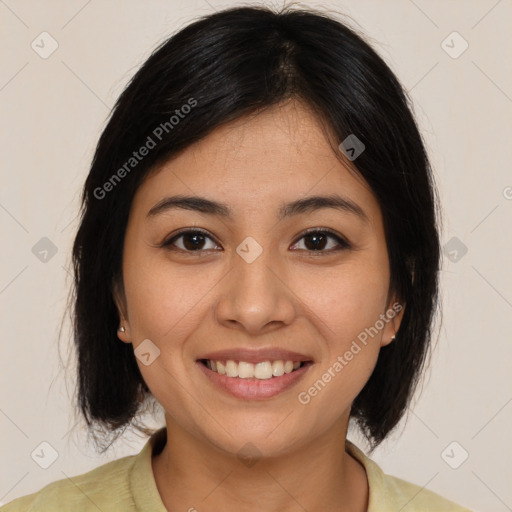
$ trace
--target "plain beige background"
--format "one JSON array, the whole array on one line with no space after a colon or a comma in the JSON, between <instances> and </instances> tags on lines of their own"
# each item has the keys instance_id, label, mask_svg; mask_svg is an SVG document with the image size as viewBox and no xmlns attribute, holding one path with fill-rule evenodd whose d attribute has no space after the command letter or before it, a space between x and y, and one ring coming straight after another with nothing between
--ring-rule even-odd
<instances>
[{"instance_id":1,"label":"plain beige background","mask_svg":"<svg viewBox=\"0 0 512 512\"><path fill-rule=\"evenodd\" d=\"M302 5L333 9L354 19L350 23L367 34L409 92L432 158L444 208L443 246L447 244L442 274L443 318L438 345L423 390L406 420L372 456L385 471L431 489L475 510L502 512L512 510L511 465L512 388L510 384L512 288L510 223L512 206L511 143L512 83L512 45L510 41L512 10L511 0L392 0L343 0L327 2L306 2ZM96 143L111 107L131 76L159 42L197 16L236 4L232 2L171 0L136 1L92 0L0 0L2 63L0 71L1 147L2 184L0 193L1 259L0 290L2 344L0 418L1 444L0 503L6 503L19 496L34 492L53 481L78 474L125 455L137 453L146 441L129 433L105 455L100 457L86 441L82 423L74 426L72 395L74 380L71 367L67 378L59 356L66 362L71 343L66 323L59 350L58 335L70 283L70 250L77 223L78 198ZM41 468L30 455L50 444L58 457L48 469ZM36 244L46 236L58 251L44 262ZM356 432L349 437L365 448ZM53 54L40 56L51 49L58 44ZM149 425L163 424L160 417Z\"/></svg>"}]
</instances>

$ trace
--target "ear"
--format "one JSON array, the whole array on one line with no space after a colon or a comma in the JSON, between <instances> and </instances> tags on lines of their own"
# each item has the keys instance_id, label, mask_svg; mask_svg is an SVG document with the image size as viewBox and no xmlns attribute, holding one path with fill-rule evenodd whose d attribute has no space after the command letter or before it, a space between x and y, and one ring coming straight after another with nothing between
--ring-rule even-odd
<instances>
[{"instance_id":1,"label":"ear","mask_svg":"<svg viewBox=\"0 0 512 512\"><path fill-rule=\"evenodd\" d=\"M381 341L381 347L386 346L393 342L402 320L405 308L405 303L402 303L394 294L388 302L386 310L384 313L385 323L383 330Z\"/></svg>"},{"instance_id":2,"label":"ear","mask_svg":"<svg viewBox=\"0 0 512 512\"><path fill-rule=\"evenodd\" d=\"M125 292L124 289L124 285L120 276L115 276L112 281L112 295L117 308L120 320L117 332L117 335L120 340L126 343L131 343L130 329L127 312ZM118 330L120 326L124 327L124 332Z\"/></svg>"}]
</instances>

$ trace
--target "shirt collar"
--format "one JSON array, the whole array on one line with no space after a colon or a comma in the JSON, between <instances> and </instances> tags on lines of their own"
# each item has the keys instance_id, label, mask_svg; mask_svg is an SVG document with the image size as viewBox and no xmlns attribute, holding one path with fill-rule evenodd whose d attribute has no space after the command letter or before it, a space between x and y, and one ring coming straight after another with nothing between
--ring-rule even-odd
<instances>
[{"instance_id":1,"label":"shirt collar","mask_svg":"<svg viewBox=\"0 0 512 512\"><path fill-rule=\"evenodd\" d=\"M139 454L135 459L129 475L130 487L137 509L141 511L150 510L157 512L167 512L162 501L154 478L152 466L152 455L160 452L165 445L167 434L165 426L154 433L149 439ZM346 444L346 451L362 464L366 472L369 489L369 497L368 512L376 512L389 503L389 497L386 492L385 475L379 466L369 458L355 445L347 439Z\"/></svg>"}]
</instances>

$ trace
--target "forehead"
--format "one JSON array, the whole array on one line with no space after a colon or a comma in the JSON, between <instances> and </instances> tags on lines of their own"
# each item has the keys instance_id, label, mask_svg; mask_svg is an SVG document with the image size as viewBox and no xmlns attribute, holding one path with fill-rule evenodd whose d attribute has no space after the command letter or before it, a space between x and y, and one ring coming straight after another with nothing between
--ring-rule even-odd
<instances>
[{"instance_id":1,"label":"forehead","mask_svg":"<svg viewBox=\"0 0 512 512\"><path fill-rule=\"evenodd\" d=\"M337 143L320 119L309 107L300 102L293 101L237 120L217 128L206 137L188 147L178 155L161 165L145 179L137 191L132 209L144 216L158 201L170 194L198 195L229 204L234 212L252 208L260 212L263 204L268 207L311 195L321 195L337 193L363 204L370 217L379 216L379 205L368 185L353 169L350 162L344 162L341 154L336 154ZM328 136L332 137L330 145Z\"/></svg>"}]
</instances>

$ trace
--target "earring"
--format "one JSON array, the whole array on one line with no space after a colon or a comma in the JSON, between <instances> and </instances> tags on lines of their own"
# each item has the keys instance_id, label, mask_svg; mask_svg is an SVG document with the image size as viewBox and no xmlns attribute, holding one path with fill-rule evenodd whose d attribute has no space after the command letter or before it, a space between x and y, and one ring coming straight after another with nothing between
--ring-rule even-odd
<instances>
[{"instance_id":1,"label":"earring","mask_svg":"<svg viewBox=\"0 0 512 512\"><path fill-rule=\"evenodd\" d=\"M393 342L396 338L396 336L394 335L392 336L390 341Z\"/></svg>"},{"instance_id":2,"label":"earring","mask_svg":"<svg viewBox=\"0 0 512 512\"><path fill-rule=\"evenodd\" d=\"M118 331L123 332L125 332L125 328L122 326L120 326L118 330Z\"/></svg>"}]
</instances>

